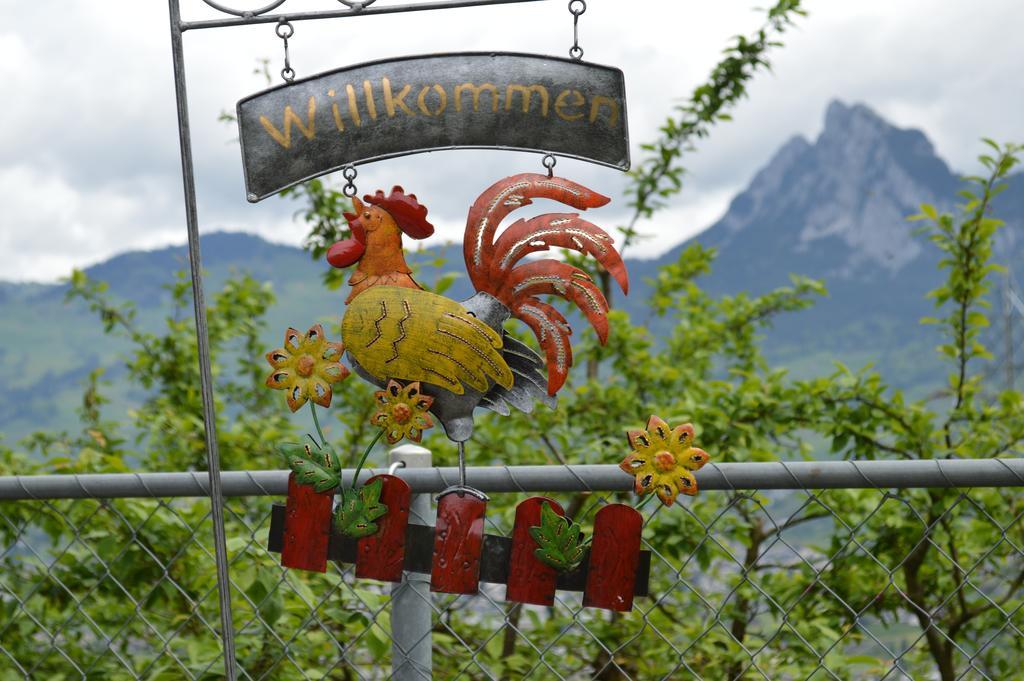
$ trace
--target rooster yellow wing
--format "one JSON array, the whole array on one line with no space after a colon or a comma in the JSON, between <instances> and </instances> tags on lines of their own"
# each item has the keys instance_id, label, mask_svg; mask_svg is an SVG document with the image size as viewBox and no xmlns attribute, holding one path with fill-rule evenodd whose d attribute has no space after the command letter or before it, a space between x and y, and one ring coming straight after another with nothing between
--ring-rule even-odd
<instances>
[{"instance_id":1,"label":"rooster yellow wing","mask_svg":"<svg viewBox=\"0 0 1024 681\"><path fill-rule=\"evenodd\" d=\"M375 286L358 295L348 304L342 323L343 341L347 350L366 371L380 379L392 378L407 381L420 381L440 386L458 394L464 393L464 384L480 392L487 392L491 381L510 389L514 376L501 354L502 338L500 334L469 313L456 301L425 291L401 287Z\"/></svg>"}]
</instances>

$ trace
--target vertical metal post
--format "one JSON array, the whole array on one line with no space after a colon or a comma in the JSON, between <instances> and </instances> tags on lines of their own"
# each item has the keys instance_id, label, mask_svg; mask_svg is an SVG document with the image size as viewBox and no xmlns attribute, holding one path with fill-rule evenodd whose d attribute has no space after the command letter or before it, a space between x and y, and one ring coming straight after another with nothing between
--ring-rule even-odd
<instances>
[{"instance_id":1,"label":"vertical metal post","mask_svg":"<svg viewBox=\"0 0 1024 681\"><path fill-rule=\"evenodd\" d=\"M1006 390L1014 390L1016 368L1014 358L1014 311L1011 297L1014 293L1012 283L1012 269L1009 269L1004 277L1003 300L1004 335L1004 358L1006 381Z\"/></svg>"},{"instance_id":2,"label":"vertical metal post","mask_svg":"<svg viewBox=\"0 0 1024 681\"><path fill-rule=\"evenodd\" d=\"M216 566L225 672L226 680L232 681L236 679L234 634L230 596L230 588L219 458L217 442L211 365L205 302L203 293L197 210L187 97L179 0L169 0L170 29L186 219L200 377L212 520L213 524Z\"/></svg>"},{"instance_id":3,"label":"vertical metal post","mask_svg":"<svg viewBox=\"0 0 1024 681\"><path fill-rule=\"evenodd\" d=\"M432 679L432 612L429 574L405 573L405 581L392 586L391 616L392 636L392 674L390 678L399 681L419 681ZM428 468L432 466L431 452L423 447L407 444L390 451L390 463L404 462L406 468ZM412 495L409 523L433 527L435 520L435 512L432 507L430 494L421 493Z\"/></svg>"}]
</instances>

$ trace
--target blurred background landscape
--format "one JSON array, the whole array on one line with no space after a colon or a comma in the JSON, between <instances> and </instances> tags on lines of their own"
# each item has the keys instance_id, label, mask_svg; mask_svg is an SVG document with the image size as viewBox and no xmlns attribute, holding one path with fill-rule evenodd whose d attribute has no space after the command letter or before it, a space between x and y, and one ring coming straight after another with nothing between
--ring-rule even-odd
<instances>
[{"instance_id":1,"label":"blurred background landscape","mask_svg":"<svg viewBox=\"0 0 1024 681\"><path fill-rule=\"evenodd\" d=\"M830 295L810 308L778 317L765 337L764 352L772 365L786 367L796 378L829 373L837 360L855 369L873 363L892 385L920 398L942 388L946 379L938 353L939 330L919 323L935 309L925 294L935 286L939 254L906 218L926 202L950 211L963 184L957 171L940 158L923 130L897 127L864 105L836 100L828 105L821 134L813 140L797 135L781 146L745 189L733 197L724 215L691 240L719 251L712 272L698 282L709 294L762 294L788 283L791 273L823 280ZM142 396L126 382L122 358L129 346L124 338L105 334L100 320L81 301L65 303L65 284L0 283L0 335L8 341L0 346L0 429L9 443L35 430L74 430L86 376L100 366L111 383L111 414L122 413ZM216 291L231 275L247 273L272 288L278 299L267 315L266 348L275 347L282 328L302 328L316 320L337 324L346 292L326 289L320 281L327 264L313 261L301 248L272 243L252 234L215 232L202 237L208 291ZM1024 259L1024 174L1017 173L994 203L994 212L1008 224L998 235L995 260L1011 268L1010 285L993 290L988 346L996 357L987 367L998 385L1007 387L1024 369L1024 312L1012 267ZM173 310L168 286L187 265L186 249L182 246L146 251L130 251L85 269L89 278L109 283L111 296L138 304L138 328L156 331L169 314L189 320L192 308ZM689 241L650 259L627 258L633 288L626 299L617 292L613 305L630 313L635 323L650 323L652 333L667 332L674 320L648 316L649 282L663 265L675 262ZM449 294L459 300L471 295L458 246L430 244L410 259L422 265L418 276L431 283L448 272L456 275ZM660 217L657 239L672 240L672 223ZM466 204L483 187L466 187ZM443 268L432 267L438 257L447 259Z\"/></svg>"}]
</instances>

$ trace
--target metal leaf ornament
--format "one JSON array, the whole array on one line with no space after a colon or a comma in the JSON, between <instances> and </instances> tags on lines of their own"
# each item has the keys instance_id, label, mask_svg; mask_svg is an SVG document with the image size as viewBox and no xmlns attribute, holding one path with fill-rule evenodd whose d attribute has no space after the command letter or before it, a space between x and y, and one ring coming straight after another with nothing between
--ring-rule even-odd
<instances>
[{"instance_id":1,"label":"metal leaf ornament","mask_svg":"<svg viewBox=\"0 0 1024 681\"><path fill-rule=\"evenodd\" d=\"M688 423L672 428L661 418L651 415L645 430L636 430L627 432L627 438L633 450L619 465L622 470L635 477L635 492L641 496L654 492L665 506L673 504L678 494L696 495L698 490L696 478L691 473L704 466L710 457L704 450L692 446L695 431L693 425Z\"/></svg>"},{"instance_id":2,"label":"metal leaf ornament","mask_svg":"<svg viewBox=\"0 0 1024 681\"><path fill-rule=\"evenodd\" d=\"M286 459L288 466L295 473L297 483L313 487L316 492L323 492L339 487L341 466L337 454L328 446L314 448L310 444L294 443L284 443L277 448Z\"/></svg>"},{"instance_id":3,"label":"metal leaf ornament","mask_svg":"<svg viewBox=\"0 0 1024 681\"><path fill-rule=\"evenodd\" d=\"M529 528L530 535L539 546L534 552L537 559L561 572L570 570L580 563L585 553L585 546L580 525L565 517L559 515L545 502L541 509L541 525Z\"/></svg>"},{"instance_id":4,"label":"metal leaf ornament","mask_svg":"<svg viewBox=\"0 0 1024 681\"><path fill-rule=\"evenodd\" d=\"M375 521L388 513L388 507L379 501L383 485L383 480L379 478L370 483L354 490L346 490L342 492L342 500L335 513L334 520L335 527L345 535L354 538L360 538L370 536L376 533L379 527Z\"/></svg>"}]
</instances>

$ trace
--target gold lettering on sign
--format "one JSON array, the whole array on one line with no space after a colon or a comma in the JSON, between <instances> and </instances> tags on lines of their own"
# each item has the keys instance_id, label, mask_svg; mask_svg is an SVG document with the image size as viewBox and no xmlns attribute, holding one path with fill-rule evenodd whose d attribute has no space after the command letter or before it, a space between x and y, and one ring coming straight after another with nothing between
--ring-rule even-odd
<instances>
[{"instance_id":1,"label":"gold lettering on sign","mask_svg":"<svg viewBox=\"0 0 1024 681\"><path fill-rule=\"evenodd\" d=\"M271 136L276 141L285 149L289 149L291 144L291 127L293 122L307 140L312 140L315 136L315 120L316 102L315 97L310 96L308 100L307 119L307 125L303 124L302 120L294 111L290 105L285 107L283 119L283 135L266 116L261 115L259 119L263 127Z\"/></svg>"},{"instance_id":2,"label":"gold lettering on sign","mask_svg":"<svg viewBox=\"0 0 1024 681\"><path fill-rule=\"evenodd\" d=\"M507 87L505 105L505 111L511 111L516 91L522 95L522 113L528 113L529 111L533 92L537 92L541 99L541 113L545 118L548 114L549 98L548 90L545 87L538 84L526 86L511 84Z\"/></svg>"},{"instance_id":3,"label":"gold lettering on sign","mask_svg":"<svg viewBox=\"0 0 1024 681\"><path fill-rule=\"evenodd\" d=\"M439 84L434 84L432 87L424 86L419 93L417 100L418 108L424 115L431 116L440 116L445 110L447 106L447 94L444 88ZM432 113L429 109L426 102L426 96L432 90L437 93L439 102L437 108Z\"/></svg>"},{"instance_id":4,"label":"gold lettering on sign","mask_svg":"<svg viewBox=\"0 0 1024 681\"><path fill-rule=\"evenodd\" d=\"M361 126L362 121L358 109L358 102L354 88L351 84L346 84L346 89L349 113L352 120L353 120L357 127Z\"/></svg>"},{"instance_id":5,"label":"gold lettering on sign","mask_svg":"<svg viewBox=\"0 0 1024 681\"><path fill-rule=\"evenodd\" d=\"M597 95L592 99L589 120L590 124L596 122L601 106L606 105L610 111L608 118L608 125L613 126L617 123L619 116L619 105L615 100L604 96Z\"/></svg>"},{"instance_id":6,"label":"gold lettering on sign","mask_svg":"<svg viewBox=\"0 0 1024 681\"><path fill-rule=\"evenodd\" d=\"M448 111L449 97L454 96L454 113L469 112L467 95L471 95L473 114L478 113L517 117L521 114L547 117L551 108L559 120L570 123L593 124L602 123L613 129L620 121L622 103L616 98L593 94L585 90L570 87L550 91L542 84L473 82L445 86L437 82L414 85L419 89L413 93L413 85L405 84L397 93L388 77L382 77L379 82L364 80L344 85L344 92L339 84L326 91L322 125L331 125L326 119L328 107L334 125L339 133L345 132L347 123L358 127L378 120L375 86L379 86L382 93L383 109L380 117L386 112L388 118L402 115L435 118L453 114ZM293 126L308 140L314 140L316 132L317 96L309 96L304 117L290 105L285 106L280 127L266 115L259 115L259 122L273 140L285 149L290 149L294 140L292 133ZM361 104L358 95L361 88L365 104ZM347 113L348 123L343 118L343 110ZM483 95L489 96L489 100L481 101ZM446 88L453 87L451 95Z\"/></svg>"},{"instance_id":7,"label":"gold lettering on sign","mask_svg":"<svg viewBox=\"0 0 1024 681\"><path fill-rule=\"evenodd\" d=\"M382 79L382 84L384 93L385 107L390 118L395 116L396 106L412 117L416 114L405 104L404 99L409 93L411 89L411 85L406 85L399 93L397 97L393 95L390 80L386 77Z\"/></svg>"},{"instance_id":8,"label":"gold lettering on sign","mask_svg":"<svg viewBox=\"0 0 1024 681\"><path fill-rule=\"evenodd\" d=\"M497 113L499 106L499 95L497 87L490 83L484 83L477 87L472 83L467 82L456 86L454 91L455 105L456 112L462 112L462 94L468 90L472 92L473 100L473 112L478 112L479 108L479 102L481 93L486 91L490 94L493 113Z\"/></svg>"},{"instance_id":9,"label":"gold lettering on sign","mask_svg":"<svg viewBox=\"0 0 1024 681\"><path fill-rule=\"evenodd\" d=\"M570 113L565 110L571 107L582 107L585 103L585 99L581 91L568 89L561 92L556 98L554 107L556 115L560 118L567 121L574 121L583 118L585 114L583 112L575 113ZM570 104L566 101L569 96L573 96L573 100Z\"/></svg>"},{"instance_id":10,"label":"gold lettering on sign","mask_svg":"<svg viewBox=\"0 0 1024 681\"><path fill-rule=\"evenodd\" d=\"M340 111L337 102L332 102L331 107L333 117L336 127L339 132L343 132L345 129L344 123L341 117ZM328 97L334 98L336 94L335 90L331 89L327 93Z\"/></svg>"},{"instance_id":11,"label":"gold lettering on sign","mask_svg":"<svg viewBox=\"0 0 1024 681\"><path fill-rule=\"evenodd\" d=\"M374 96L371 82L368 80L363 80L363 88L367 106L367 110L372 120L376 120L377 114Z\"/></svg>"}]
</instances>

